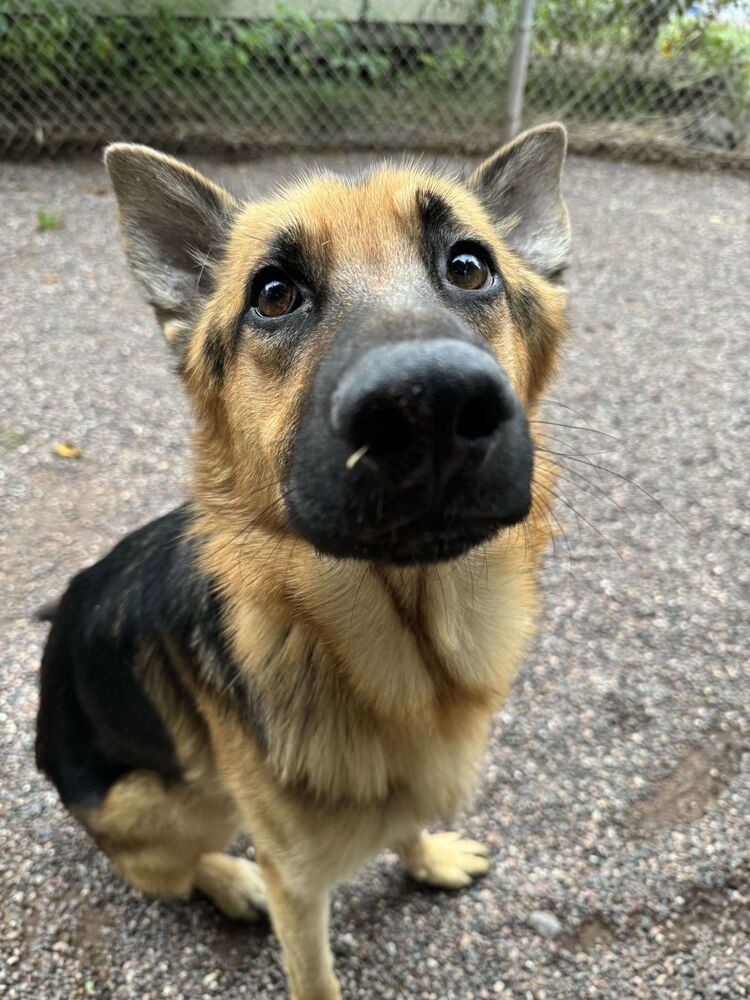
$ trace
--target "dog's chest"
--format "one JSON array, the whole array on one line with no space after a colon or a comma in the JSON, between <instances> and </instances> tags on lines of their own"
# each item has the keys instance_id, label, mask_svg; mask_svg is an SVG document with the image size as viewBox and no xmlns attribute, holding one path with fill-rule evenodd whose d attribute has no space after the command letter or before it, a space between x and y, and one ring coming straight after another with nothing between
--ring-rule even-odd
<instances>
[{"instance_id":1,"label":"dog's chest","mask_svg":"<svg viewBox=\"0 0 750 1000\"><path fill-rule=\"evenodd\" d=\"M453 708L448 719L439 707L413 720L384 720L367 712L346 692L338 691L338 697L318 706L311 697L308 714L279 726L269 741L267 759L284 787L302 787L314 793L316 799L334 804L347 803L366 805L381 804L385 811L396 802L402 811L405 803L423 823L450 816L465 805L474 790L477 764L484 747L490 715L490 708L471 705Z\"/></svg>"},{"instance_id":2,"label":"dog's chest","mask_svg":"<svg viewBox=\"0 0 750 1000\"><path fill-rule=\"evenodd\" d=\"M358 683L361 673L343 666L323 651L308 657L303 669L280 665L273 684L257 688L267 761L285 788L303 787L328 802L386 803L395 799L411 801L424 822L453 814L466 803L474 788L476 767L483 750L492 711L502 698L502 684L467 690L447 676L445 662L438 665L410 662L417 657L412 649L399 658L381 662L382 684L373 685L373 672L368 673L367 683Z\"/></svg>"},{"instance_id":3,"label":"dog's chest","mask_svg":"<svg viewBox=\"0 0 750 1000\"><path fill-rule=\"evenodd\" d=\"M319 800L368 804L410 798L418 812L436 818L461 808L473 789L475 769L482 752L491 715L506 694L530 624L531 609L522 578L510 576L491 564L479 574L466 565L451 573L423 575L411 589L418 597L409 608L395 599L392 582L370 574L359 576L353 594L343 587L340 575L326 578L321 568L296 605L304 607L304 620L297 624L271 619L259 608L236 619L236 652L247 665L248 696L253 702L253 718L260 721L265 759L283 787L307 789Z\"/></svg>"}]
</instances>

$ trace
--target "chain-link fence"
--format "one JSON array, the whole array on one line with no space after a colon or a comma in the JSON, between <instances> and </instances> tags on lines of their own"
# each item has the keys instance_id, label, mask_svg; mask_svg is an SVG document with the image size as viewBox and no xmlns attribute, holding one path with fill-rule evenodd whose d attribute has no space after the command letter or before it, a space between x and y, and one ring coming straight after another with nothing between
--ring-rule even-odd
<instances>
[{"instance_id":1,"label":"chain-link fence","mask_svg":"<svg viewBox=\"0 0 750 1000\"><path fill-rule=\"evenodd\" d=\"M574 148L603 148L650 158L707 159L750 166L750 3L721 0L692 6L683 0L541 0L535 5L516 0L469 3L452 0L301 0L172 0L158 4L135 0L0 0L0 151L19 153L66 148L91 149L112 138L129 138L172 148L250 149L353 147L486 150L512 129L513 103L523 96L522 124L556 118L568 124ZM525 92L512 88L526 74Z\"/></svg>"}]
</instances>

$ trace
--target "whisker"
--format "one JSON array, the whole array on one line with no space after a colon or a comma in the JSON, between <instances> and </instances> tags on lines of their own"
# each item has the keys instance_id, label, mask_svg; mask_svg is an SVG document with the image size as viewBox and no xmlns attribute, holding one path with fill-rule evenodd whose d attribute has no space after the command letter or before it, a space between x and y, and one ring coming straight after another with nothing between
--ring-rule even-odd
<instances>
[{"instance_id":1,"label":"whisker","mask_svg":"<svg viewBox=\"0 0 750 1000\"><path fill-rule=\"evenodd\" d=\"M545 512L541 511L543 517L545 522L544 526L540 525L536 518L531 522L531 526L535 531L541 531L543 527L546 535L552 545L553 553L553 557L557 559L557 547L555 538L548 519Z\"/></svg>"},{"instance_id":2,"label":"whisker","mask_svg":"<svg viewBox=\"0 0 750 1000\"><path fill-rule=\"evenodd\" d=\"M553 442L564 445L576 454L585 457L610 453L614 452L619 446L611 445L594 450L588 450L585 452L578 448L569 441L561 437L555 435L544 433L542 440L544 443ZM536 444L537 450L548 450L541 444Z\"/></svg>"},{"instance_id":3,"label":"whisker","mask_svg":"<svg viewBox=\"0 0 750 1000\"><path fill-rule=\"evenodd\" d=\"M443 586L442 579L438 570L437 566L434 567L435 574L437 577L441 591L444 606L444 610L446 622L446 628L449 628L449 620L447 607L447 603Z\"/></svg>"},{"instance_id":4,"label":"whisker","mask_svg":"<svg viewBox=\"0 0 750 1000\"><path fill-rule=\"evenodd\" d=\"M594 450L587 448L585 452L580 446L578 442L574 443L567 439L553 434L544 432L540 442L535 444L538 451L543 451L553 455L555 453L546 446L551 442L562 446L573 454L586 459L603 454L612 453L622 445L618 444L609 444Z\"/></svg>"},{"instance_id":5,"label":"whisker","mask_svg":"<svg viewBox=\"0 0 750 1000\"><path fill-rule=\"evenodd\" d=\"M525 563L529 556L529 526L525 521L521 521L521 530L523 534L523 560Z\"/></svg>"},{"instance_id":6,"label":"whisker","mask_svg":"<svg viewBox=\"0 0 750 1000\"><path fill-rule=\"evenodd\" d=\"M603 489L579 473L564 466L560 466L563 471L589 485L596 492L592 493L579 484L575 479L571 479L559 472L558 477L562 480L590 495L594 496L598 496L612 503L633 525L636 522L627 509L620 504L609 494Z\"/></svg>"},{"instance_id":7,"label":"whisker","mask_svg":"<svg viewBox=\"0 0 750 1000\"><path fill-rule=\"evenodd\" d=\"M543 404L550 404L555 405L575 414L583 420L587 424L590 426L589 418L581 411L569 405L553 399L549 397L545 397L541 402Z\"/></svg>"},{"instance_id":8,"label":"whisker","mask_svg":"<svg viewBox=\"0 0 750 1000\"><path fill-rule=\"evenodd\" d=\"M649 491L633 480L617 471L562 452L557 452L547 449L541 449L554 456L566 458L586 465L601 472L610 474L634 487L647 497L665 513L684 529L687 530L686 526L683 522Z\"/></svg>"},{"instance_id":9,"label":"whisker","mask_svg":"<svg viewBox=\"0 0 750 1000\"><path fill-rule=\"evenodd\" d=\"M277 497L262 511L258 515L254 515L239 531L225 542L216 552L218 554L222 553L231 545L237 544L237 560L238 566L244 558L245 550L251 539L253 529L261 526L261 520L272 507L282 501L282 497ZM267 544L278 535L286 537L286 529L282 526L270 532ZM247 581L246 573L242 571L243 586Z\"/></svg>"},{"instance_id":10,"label":"whisker","mask_svg":"<svg viewBox=\"0 0 750 1000\"><path fill-rule=\"evenodd\" d=\"M230 546L235 544L242 536L246 536L255 527L259 527L262 519L276 504L283 503L283 497L275 497L263 510L258 513L254 513L249 521L244 525L216 551L217 555L222 553Z\"/></svg>"},{"instance_id":11,"label":"whisker","mask_svg":"<svg viewBox=\"0 0 750 1000\"><path fill-rule=\"evenodd\" d=\"M589 426L574 425L538 419L531 419L529 423L563 428L591 433L605 437L622 444L621 439L611 433L602 431Z\"/></svg>"},{"instance_id":12,"label":"whisker","mask_svg":"<svg viewBox=\"0 0 750 1000\"><path fill-rule=\"evenodd\" d=\"M350 617L349 633L351 634L353 627L353 621L356 605L361 587L370 568L366 563L365 566L356 589Z\"/></svg>"},{"instance_id":13,"label":"whisker","mask_svg":"<svg viewBox=\"0 0 750 1000\"><path fill-rule=\"evenodd\" d=\"M265 560L259 572L259 577L261 577L268 563L273 557L287 536L285 530L281 529L276 532L279 537L276 544ZM276 535L271 535L272 539Z\"/></svg>"},{"instance_id":14,"label":"whisker","mask_svg":"<svg viewBox=\"0 0 750 1000\"><path fill-rule=\"evenodd\" d=\"M571 577L573 576L572 565L573 563L572 554L567 536L562 524L555 514L554 510L550 507L548 510L549 514L554 520L561 534L565 544L567 552L569 568L569 573Z\"/></svg>"},{"instance_id":15,"label":"whisker","mask_svg":"<svg viewBox=\"0 0 750 1000\"><path fill-rule=\"evenodd\" d=\"M547 536L552 544L553 554L554 558L557 558L558 554L555 533L553 530L549 519L547 510L542 509L540 512L544 519L544 528L545 526ZM532 526L537 530L539 530L540 526L535 518ZM570 565L570 555L568 552L568 560Z\"/></svg>"},{"instance_id":16,"label":"whisker","mask_svg":"<svg viewBox=\"0 0 750 1000\"><path fill-rule=\"evenodd\" d=\"M539 484L557 499L568 507L574 514L578 518L586 524L600 536L622 561L625 561L624 556L604 533L585 517L563 496L553 489L543 484Z\"/></svg>"}]
</instances>

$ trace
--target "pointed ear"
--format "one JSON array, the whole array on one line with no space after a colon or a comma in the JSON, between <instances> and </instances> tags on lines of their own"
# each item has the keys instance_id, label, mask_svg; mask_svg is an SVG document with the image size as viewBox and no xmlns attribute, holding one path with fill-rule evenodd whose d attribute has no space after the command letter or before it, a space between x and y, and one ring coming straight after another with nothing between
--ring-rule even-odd
<instances>
[{"instance_id":1,"label":"pointed ear","mask_svg":"<svg viewBox=\"0 0 750 1000\"><path fill-rule=\"evenodd\" d=\"M568 263L570 243L570 226L560 187L567 142L565 129L560 124L546 124L523 133L480 165L467 182L500 229L507 244L535 270L546 277L552 277L564 269Z\"/></svg>"},{"instance_id":2,"label":"pointed ear","mask_svg":"<svg viewBox=\"0 0 750 1000\"><path fill-rule=\"evenodd\" d=\"M180 161L142 145L117 143L106 148L105 163L116 195L128 262L132 271L145 287L168 341L177 348L194 321L204 298L211 292L213 280L211 265L221 251L238 204L229 193Z\"/></svg>"}]
</instances>

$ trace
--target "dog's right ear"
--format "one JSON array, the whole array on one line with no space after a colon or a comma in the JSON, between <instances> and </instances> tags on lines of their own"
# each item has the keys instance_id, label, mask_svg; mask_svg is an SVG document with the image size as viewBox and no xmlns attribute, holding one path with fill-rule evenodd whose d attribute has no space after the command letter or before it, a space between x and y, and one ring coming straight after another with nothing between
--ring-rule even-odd
<instances>
[{"instance_id":1,"label":"dog's right ear","mask_svg":"<svg viewBox=\"0 0 750 1000\"><path fill-rule=\"evenodd\" d=\"M180 161L142 145L115 142L106 149L105 162L117 199L127 258L132 271L145 287L167 339L173 347L180 350L196 319L203 301L213 288L212 264L222 251L232 219L239 206L229 193Z\"/></svg>"},{"instance_id":2,"label":"dog's right ear","mask_svg":"<svg viewBox=\"0 0 750 1000\"><path fill-rule=\"evenodd\" d=\"M480 165L469 179L469 185L500 229L509 247L517 253L535 270L546 277L554 279L567 267L570 248L570 224L561 192L561 178L567 145L566 131L561 124L549 123L524 132Z\"/></svg>"}]
</instances>

